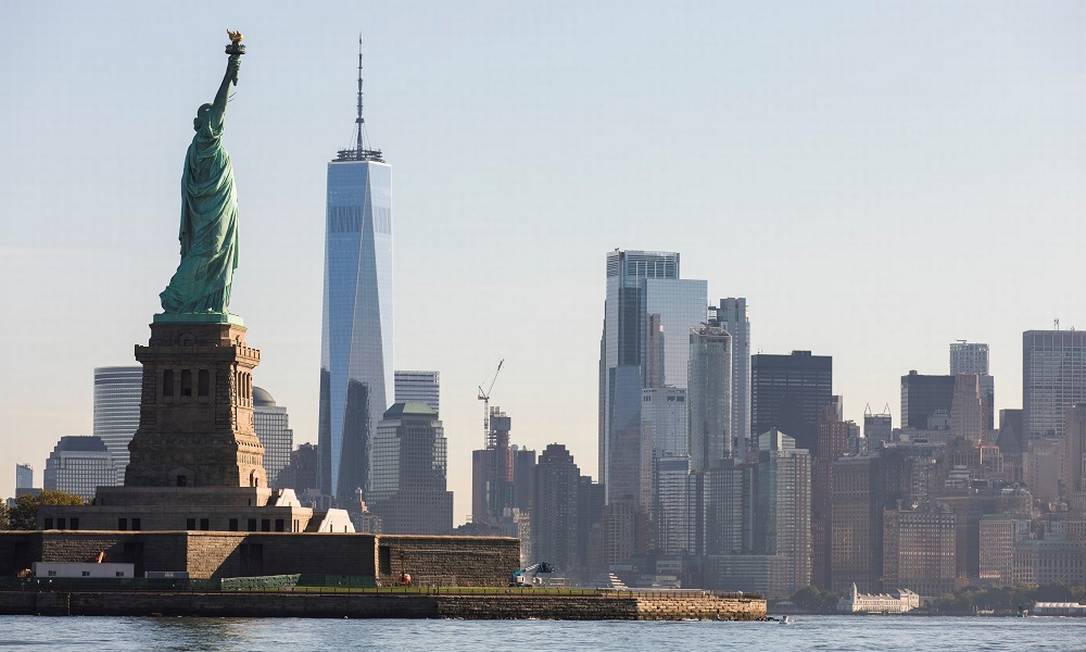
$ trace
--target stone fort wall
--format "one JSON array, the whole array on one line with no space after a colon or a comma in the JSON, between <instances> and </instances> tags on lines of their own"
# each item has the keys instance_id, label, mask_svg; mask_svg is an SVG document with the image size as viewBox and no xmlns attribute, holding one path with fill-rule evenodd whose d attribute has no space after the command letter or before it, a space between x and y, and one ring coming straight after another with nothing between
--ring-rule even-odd
<instances>
[{"instance_id":1,"label":"stone fort wall","mask_svg":"<svg viewBox=\"0 0 1086 652\"><path fill-rule=\"evenodd\" d=\"M315 533L274 533L177 531L165 532L97 531L51 531L0 532L0 576L12 576L36 561L93 562L103 550L107 561L133 563L137 577L149 571L187 571L193 579L289 574L338 575L372 577L378 584L395 584L403 571L411 574L416 586L505 586L519 563L519 541L513 538Z\"/></svg>"}]
</instances>

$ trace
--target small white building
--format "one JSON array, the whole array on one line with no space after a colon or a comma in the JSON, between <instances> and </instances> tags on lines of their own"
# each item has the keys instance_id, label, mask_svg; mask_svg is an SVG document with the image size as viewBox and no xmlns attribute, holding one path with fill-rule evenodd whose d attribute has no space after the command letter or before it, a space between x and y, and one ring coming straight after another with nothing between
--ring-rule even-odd
<instances>
[{"instance_id":1,"label":"small white building","mask_svg":"<svg viewBox=\"0 0 1086 652\"><path fill-rule=\"evenodd\" d=\"M908 589L899 589L892 593L877 593L867 594L858 592L857 586L853 582L851 594L847 597L841 599L838 604L838 611L845 613L905 613L919 607L920 603L919 595Z\"/></svg>"},{"instance_id":2,"label":"small white building","mask_svg":"<svg viewBox=\"0 0 1086 652\"><path fill-rule=\"evenodd\" d=\"M33 575L38 578L48 578L52 577L61 578L134 578L134 565L130 563L61 562L33 562Z\"/></svg>"},{"instance_id":3,"label":"small white building","mask_svg":"<svg viewBox=\"0 0 1086 652\"><path fill-rule=\"evenodd\" d=\"M1041 616L1086 616L1086 604L1067 602L1035 602L1030 612L1032 615Z\"/></svg>"}]
</instances>

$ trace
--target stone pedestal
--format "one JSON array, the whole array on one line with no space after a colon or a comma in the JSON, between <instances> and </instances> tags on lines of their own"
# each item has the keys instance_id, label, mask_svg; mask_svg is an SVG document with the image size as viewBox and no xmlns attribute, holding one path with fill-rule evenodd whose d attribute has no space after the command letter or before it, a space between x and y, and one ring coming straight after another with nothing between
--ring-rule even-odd
<instances>
[{"instance_id":1,"label":"stone pedestal","mask_svg":"<svg viewBox=\"0 0 1086 652\"><path fill-rule=\"evenodd\" d=\"M266 487L266 475L263 463L263 447L255 433L253 423L252 372L259 363L260 351L245 344L246 328L238 324L222 323L155 323L151 324L151 336L148 346L135 346L135 357L144 366L139 427L129 445L130 456L124 485L131 487Z\"/></svg>"}]
</instances>

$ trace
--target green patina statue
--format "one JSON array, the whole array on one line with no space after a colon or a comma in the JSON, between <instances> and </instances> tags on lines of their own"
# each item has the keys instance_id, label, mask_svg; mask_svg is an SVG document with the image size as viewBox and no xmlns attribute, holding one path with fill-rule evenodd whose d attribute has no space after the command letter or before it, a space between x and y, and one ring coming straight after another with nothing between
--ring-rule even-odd
<instances>
[{"instance_id":1,"label":"green patina statue","mask_svg":"<svg viewBox=\"0 0 1086 652\"><path fill-rule=\"evenodd\" d=\"M238 263L238 213L237 196L230 157L221 143L230 84L237 84L240 59L245 47L238 44L243 36L238 32L228 32L232 44L226 47L229 55L226 72L213 102L199 107L193 123L196 133L187 151L182 178L182 198L179 236L181 260L167 287L159 296L165 313L155 316L155 322L188 321L240 323L240 319L228 313L233 275Z\"/></svg>"}]
</instances>

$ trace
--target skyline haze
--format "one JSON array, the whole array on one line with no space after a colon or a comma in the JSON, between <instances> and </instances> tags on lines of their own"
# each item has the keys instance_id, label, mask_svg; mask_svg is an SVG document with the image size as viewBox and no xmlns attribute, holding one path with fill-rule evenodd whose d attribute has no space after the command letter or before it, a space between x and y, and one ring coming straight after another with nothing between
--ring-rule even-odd
<instances>
[{"instance_id":1,"label":"skyline haze","mask_svg":"<svg viewBox=\"0 0 1086 652\"><path fill-rule=\"evenodd\" d=\"M0 26L0 83L13 91L0 106L0 197L0 282L6 307L0 329L5 373L0 374L0 488L14 488L14 461L40 468L61 435L92 434L94 367L134 364L133 344L146 342L150 320L177 259L178 183L194 109L213 95L227 37L206 16L245 32L248 46L224 141L236 166L241 242L231 310L245 318L250 343L264 352L254 380L289 408L296 444L317 441L326 163L352 138L357 32L365 32L367 136L394 167L396 357L386 369L439 369L455 523L471 513L471 454L482 434L476 388L506 358L492 397L513 419L512 442L541 452L552 442L565 444L581 471L596 477L598 364L607 253L615 248L680 252L683 278L708 280L708 299L747 297L754 354L807 350L833 357L834 393L844 395L846 417L862 423L863 406L889 403L898 427L901 375L947 373L947 344L959 338L989 344L998 408L1021 408L1022 331L1086 325L1082 306L1062 281L1080 274L1086 163L1086 5L1064 1L1031 7L1007 2L875 6L859 3L653 6L559 3L533 8L494 3L357 5L269 8L259 3L175 7L17 3Z\"/></svg>"}]
</instances>

